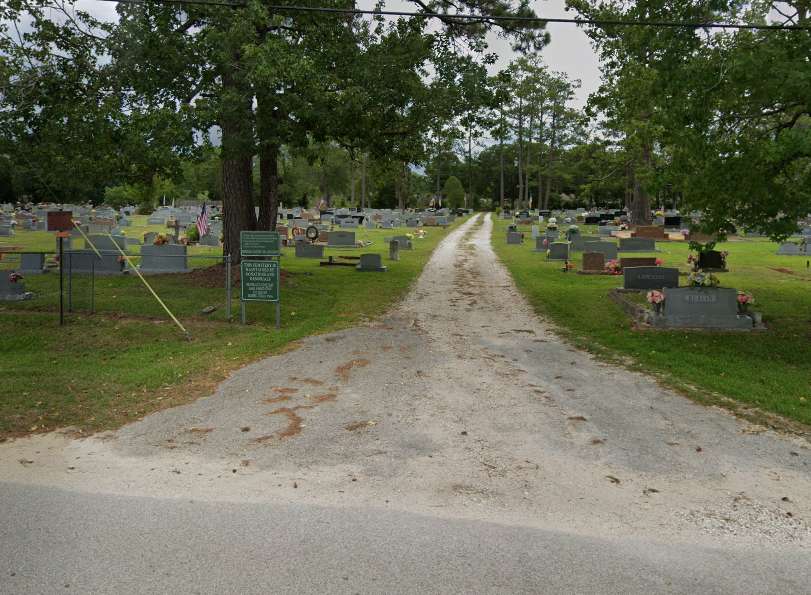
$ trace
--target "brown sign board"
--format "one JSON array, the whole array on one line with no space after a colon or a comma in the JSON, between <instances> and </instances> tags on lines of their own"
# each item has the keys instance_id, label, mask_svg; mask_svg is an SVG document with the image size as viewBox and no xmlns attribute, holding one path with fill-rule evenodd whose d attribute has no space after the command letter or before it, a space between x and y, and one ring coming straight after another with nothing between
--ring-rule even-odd
<instances>
[{"instance_id":1,"label":"brown sign board","mask_svg":"<svg viewBox=\"0 0 811 595\"><path fill-rule=\"evenodd\" d=\"M49 211L47 214L47 231L71 231L73 228L72 215L72 211Z\"/></svg>"}]
</instances>

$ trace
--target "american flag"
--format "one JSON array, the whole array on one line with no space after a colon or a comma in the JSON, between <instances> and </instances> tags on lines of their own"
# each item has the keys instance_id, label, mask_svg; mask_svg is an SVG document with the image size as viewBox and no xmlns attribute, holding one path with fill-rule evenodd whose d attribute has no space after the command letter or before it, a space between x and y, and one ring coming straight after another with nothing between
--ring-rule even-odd
<instances>
[{"instance_id":1,"label":"american flag","mask_svg":"<svg viewBox=\"0 0 811 595\"><path fill-rule=\"evenodd\" d=\"M201 212L196 221L197 229L200 237L207 235L210 229L206 209L205 202L202 207Z\"/></svg>"}]
</instances>

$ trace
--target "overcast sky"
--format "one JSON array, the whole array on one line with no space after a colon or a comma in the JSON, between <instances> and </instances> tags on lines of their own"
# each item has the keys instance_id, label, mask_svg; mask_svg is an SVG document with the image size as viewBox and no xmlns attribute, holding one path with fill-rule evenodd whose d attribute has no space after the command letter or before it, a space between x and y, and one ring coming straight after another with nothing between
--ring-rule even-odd
<instances>
[{"instance_id":1,"label":"overcast sky","mask_svg":"<svg viewBox=\"0 0 811 595\"><path fill-rule=\"evenodd\" d=\"M590 41L582 29L574 24L551 23L546 26L552 41L541 53L546 64L553 70L567 73L571 79L579 79L583 86L578 90L576 103L579 107L584 105L590 93L597 89L600 77L598 60L591 46ZM557 18L575 18L576 12L565 12L565 0L535 0L533 4L536 14L542 17ZM497 51L501 59L498 66L503 68L514 56L508 43L491 35L491 44L493 51Z\"/></svg>"}]
</instances>

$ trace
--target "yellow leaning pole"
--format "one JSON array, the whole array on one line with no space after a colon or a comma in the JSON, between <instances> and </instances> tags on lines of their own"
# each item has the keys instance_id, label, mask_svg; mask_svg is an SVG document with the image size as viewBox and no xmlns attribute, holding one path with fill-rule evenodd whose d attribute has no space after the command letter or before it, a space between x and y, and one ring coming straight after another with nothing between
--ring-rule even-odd
<instances>
[{"instance_id":1,"label":"yellow leaning pole","mask_svg":"<svg viewBox=\"0 0 811 595\"><path fill-rule=\"evenodd\" d=\"M134 266L129 257L121 248L112 236L111 234L107 234L110 238L113 244L115 245L130 267L138 276L154 297L184 334L189 341L191 338L188 332L160 298L143 276L138 269Z\"/></svg>"},{"instance_id":2,"label":"yellow leaning pole","mask_svg":"<svg viewBox=\"0 0 811 595\"><path fill-rule=\"evenodd\" d=\"M93 243L89 238L84 232L78 222L72 220L74 226L80 233L86 242L92 249L101 260L101 255Z\"/></svg>"}]
</instances>

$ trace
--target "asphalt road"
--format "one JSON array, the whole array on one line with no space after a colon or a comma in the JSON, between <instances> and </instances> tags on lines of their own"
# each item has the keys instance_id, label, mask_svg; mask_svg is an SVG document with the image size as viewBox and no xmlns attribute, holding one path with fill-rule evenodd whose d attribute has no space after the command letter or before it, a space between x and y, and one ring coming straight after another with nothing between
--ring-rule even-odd
<instances>
[{"instance_id":1,"label":"asphalt road","mask_svg":"<svg viewBox=\"0 0 811 595\"><path fill-rule=\"evenodd\" d=\"M274 504L220 503L82 494L52 489L0 484L0 592L5 593L452 593L650 593L808 593L811 577L806 554L733 552L692 546L669 546L625 539L616 541L478 521L446 520L395 511Z\"/></svg>"}]
</instances>

